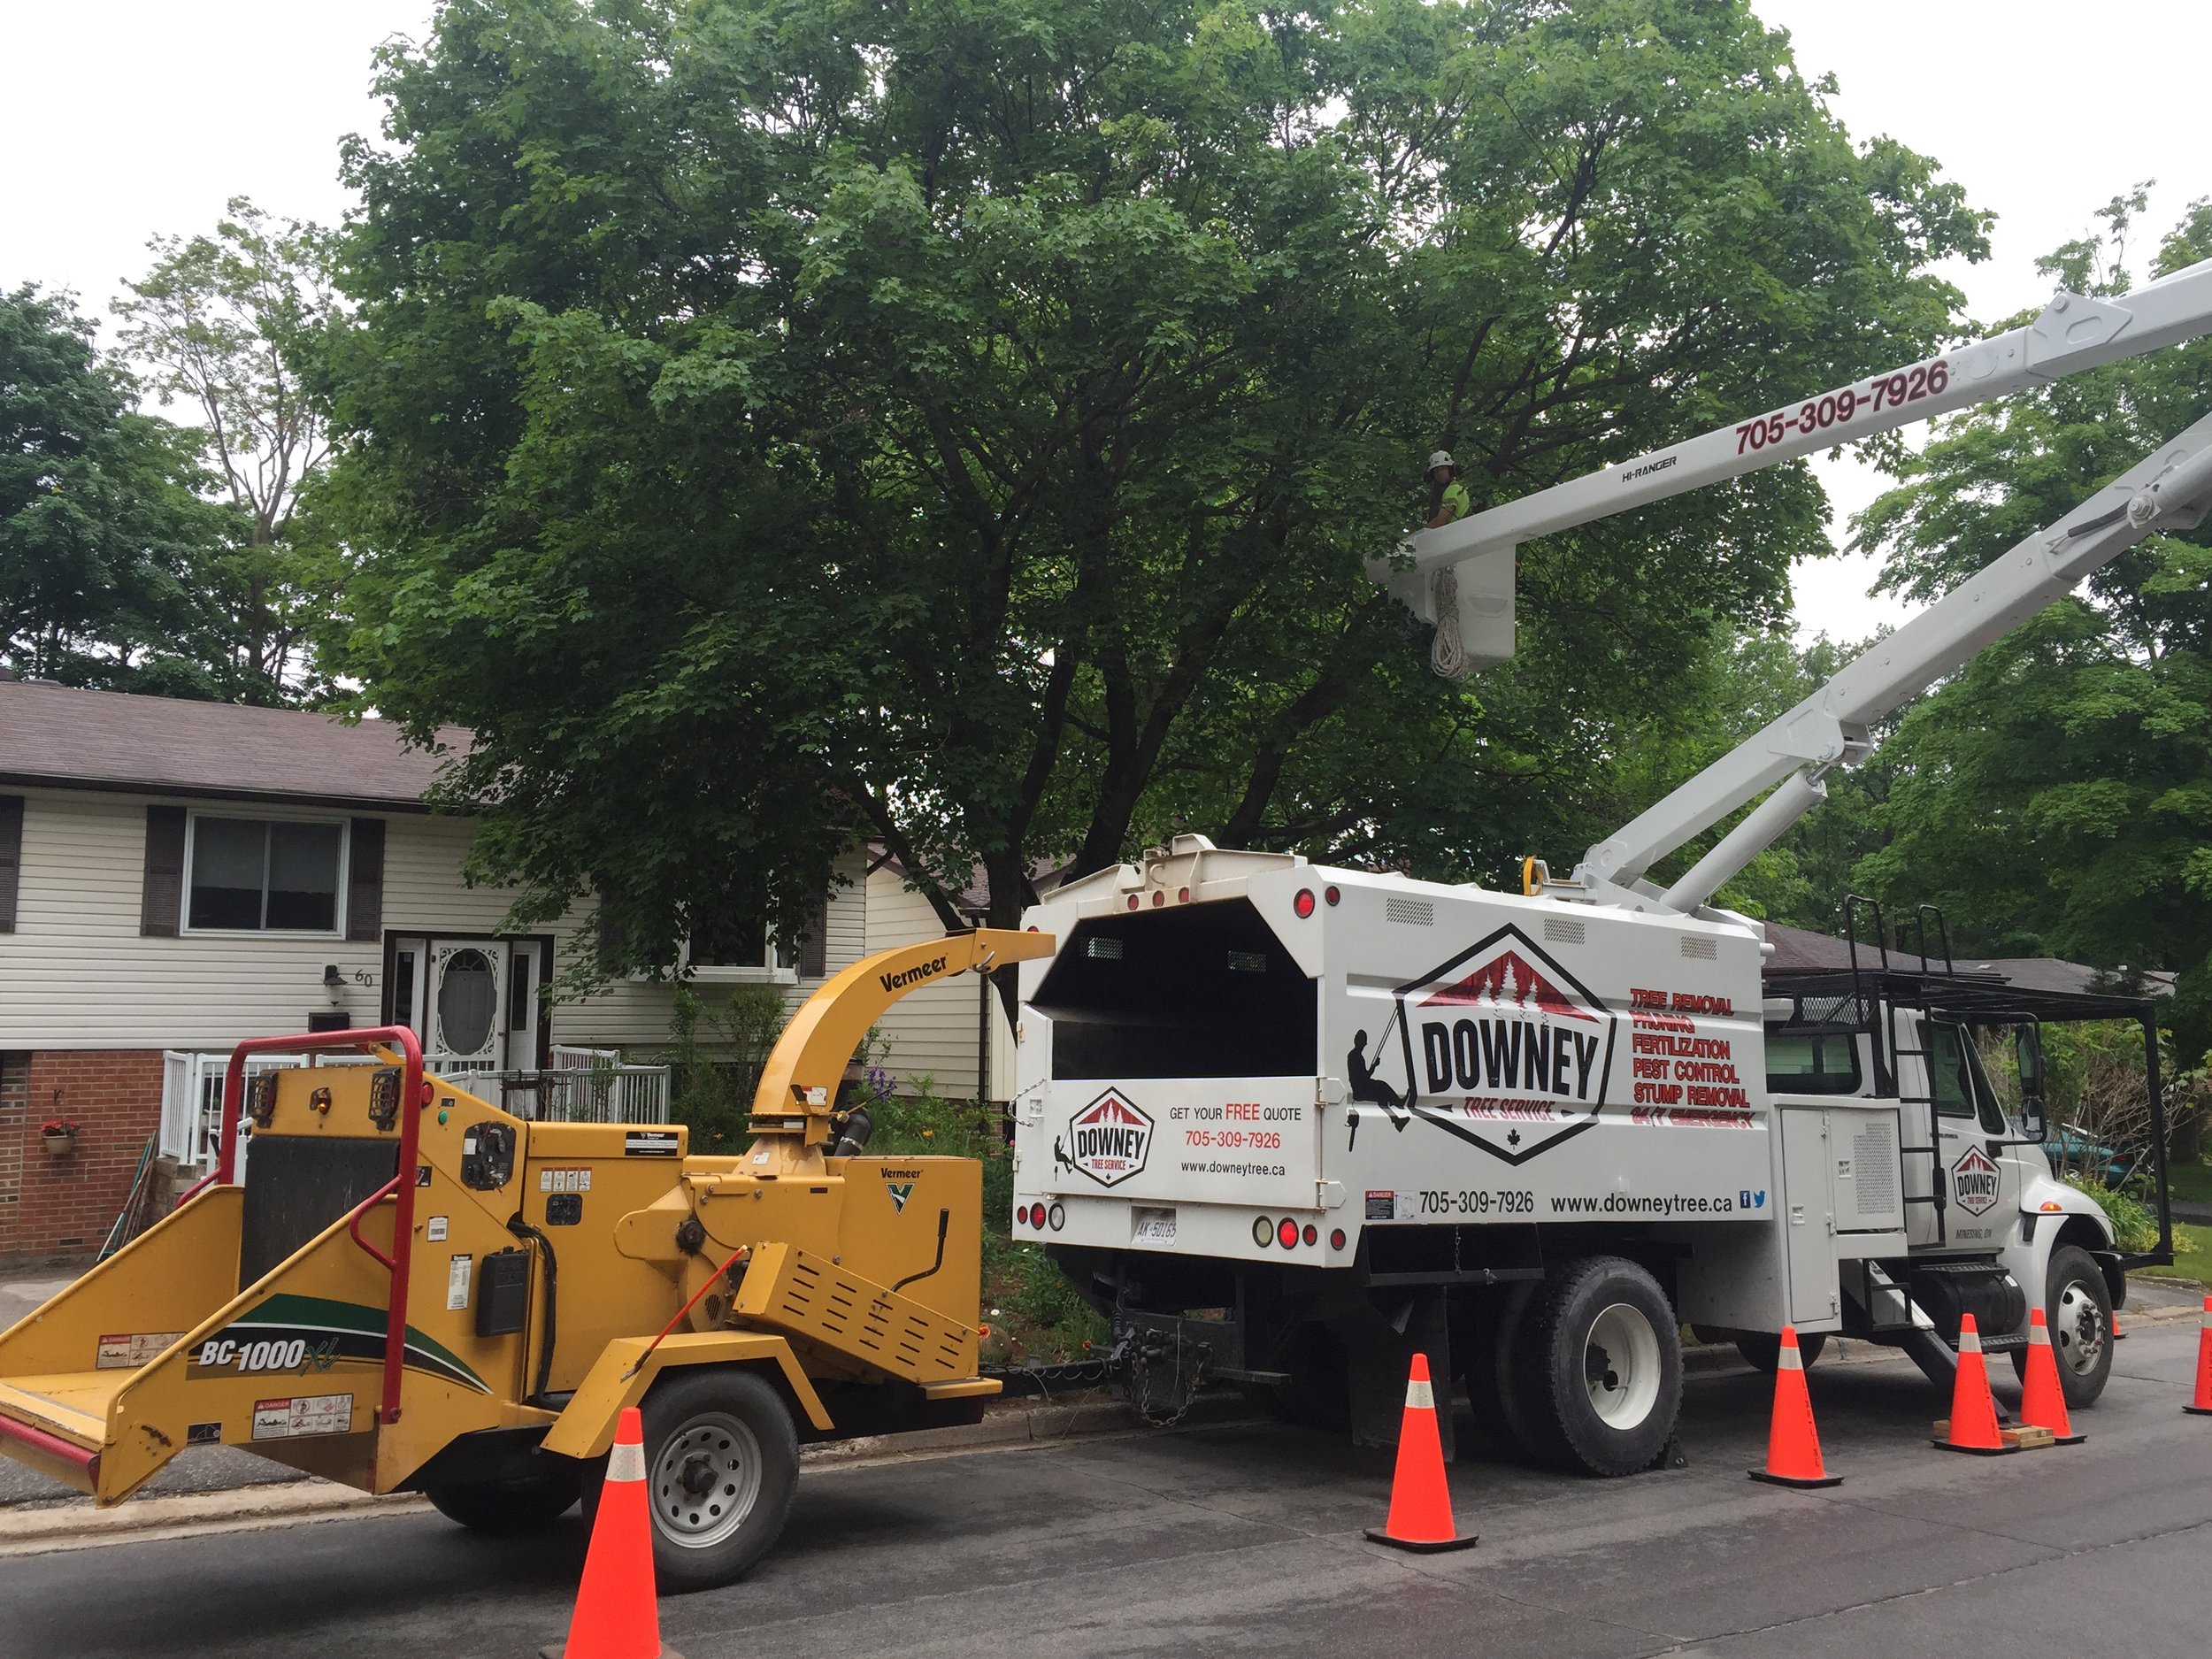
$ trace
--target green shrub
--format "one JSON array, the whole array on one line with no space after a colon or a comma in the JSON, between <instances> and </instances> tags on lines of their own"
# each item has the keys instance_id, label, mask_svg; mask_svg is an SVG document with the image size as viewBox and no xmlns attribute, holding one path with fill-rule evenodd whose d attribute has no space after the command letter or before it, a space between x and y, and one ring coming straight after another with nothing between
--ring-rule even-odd
<instances>
[{"instance_id":1,"label":"green shrub","mask_svg":"<svg viewBox=\"0 0 2212 1659\"><path fill-rule=\"evenodd\" d=\"M749 1114L762 1071L789 1016L780 995L769 985L741 986L722 997L703 997L689 985L677 987L672 1025L674 1040L669 1056L673 1089L670 1120L691 1127L690 1149L695 1155L733 1156L749 1145Z\"/></svg>"},{"instance_id":2,"label":"green shrub","mask_svg":"<svg viewBox=\"0 0 2212 1659\"><path fill-rule=\"evenodd\" d=\"M2063 1177L2067 1184L2098 1202L2112 1226L2117 1248L2124 1252L2143 1251L2155 1248L2158 1240L2157 1216L2150 1206L2129 1193L2107 1189L2070 1173Z\"/></svg>"}]
</instances>

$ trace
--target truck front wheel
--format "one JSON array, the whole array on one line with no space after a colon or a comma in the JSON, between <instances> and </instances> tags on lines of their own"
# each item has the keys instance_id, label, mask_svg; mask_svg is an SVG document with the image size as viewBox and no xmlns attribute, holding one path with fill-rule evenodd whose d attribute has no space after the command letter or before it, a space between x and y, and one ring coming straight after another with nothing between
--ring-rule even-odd
<instances>
[{"instance_id":1,"label":"truck front wheel","mask_svg":"<svg viewBox=\"0 0 2212 1659\"><path fill-rule=\"evenodd\" d=\"M1524 1404L1540 1419L1540 1432L1530 1437L1563 1466L1604 1477L1624 1476L1653 1466L1675 1429L1680 1402L1682 1373L1678 1325L1661 1286L1642 1267L1619 1257L1594 1257L1571 1263L1544 1289L1521 1361Z\"/></svg>"},{"instance_id":2,"label":"truck front wheel","mask_svg":"<svg viewBox=\"0 0 2212 1659\"><path fill-rule=\"evenodd\" d=\"M2047 1325L2064 1399L2070 1410L2091 1405L2103 1393L2113 1362L2111 1294L2096 1259L2078 1245L2062 1245L2052 1251L2047 1266L2045 1308ZM2027 1351L2018 1348L2012 1356L2016 1371L2024 1381Z\"/></svg>"},{"instance_id":3,"label":"truck front wheel","mask_svg":"<svg viewBox=\"0 0 2212 1659\"><path fill-rule=\"evenodd\" d=\"M797 1435L793 1417L775 1388L754 1372L726 1367L702 1367L664 1375L642 1402L643 1441L657 1586L665 1592L718 1587L739 1578L772 1546L783 1528L794 1497L798 1471ZM584 1494L587 1521L595 1520L605 1470L596 1465Z\"/></svg>"}]
</instances>

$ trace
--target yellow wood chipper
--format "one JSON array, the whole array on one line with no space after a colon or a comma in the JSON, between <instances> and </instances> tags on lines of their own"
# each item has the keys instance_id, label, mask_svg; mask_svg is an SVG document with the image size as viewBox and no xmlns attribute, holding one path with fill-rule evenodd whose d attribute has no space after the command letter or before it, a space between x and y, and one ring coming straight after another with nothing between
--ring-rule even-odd
<instances>
[{"instance_id":1,"label":"yellow wood chipper","mask_svg":"<svg viewBox=\"0 0 2212 1659\"><path fill-rule=\"evenodd\" d=\"M737 1156L691 1156L684 1126L526 1122L425 1071L416 1036L403 1027L255 1040L234 1053L226 1079L222 1151L215 1171L158 1224L0 1336L0 1450L108 1504L122 1502L186 1446L227 1444L369 1492L419 1491L464 1525L509 1532L551 1523L580 1498L591 1509L621 1407L642 1405L660 1584L680 1589L729 1582L774 1543L795 1494L800 1442L975 1420L1001 1384L979 1370L981 1171L972 1159L868 1156L866 1113L839 1110L837 1087L856 1048L884 1009L918 984L1051 953L1048 934L985 930L872 956L829 979L800 1010L771 1055L751 1110L752 1144ZM250 1054L343 1051L372 1054L374 1064L311 1065L245 1077Z\"/></svg>"}]
</instances>

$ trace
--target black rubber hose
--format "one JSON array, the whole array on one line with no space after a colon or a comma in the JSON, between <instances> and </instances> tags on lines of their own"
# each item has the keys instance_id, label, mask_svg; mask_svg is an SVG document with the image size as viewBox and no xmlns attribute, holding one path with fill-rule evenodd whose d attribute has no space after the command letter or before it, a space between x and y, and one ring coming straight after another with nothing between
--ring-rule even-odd
<instances>
[{"instance_id":1,"label":"black rubber hose","mask_svg":"<svg viewBox=\"0 0 2212 1659\"><path fill-rule=\"evenodd\" d=\"M546 1233L527 1223L518 1210L506 1225L511 1235L534 1241L542 1249L545 1266L546 1298L535 1387L526 1403L541 1404L548 1391L555 1342L557 1301L557 1263L554 1248Z\"/></svg>"},{"instance_id":2,"label":"black rubber hose","mask_svg":"<svg viewBox=\"0 0 2212 1659\"><path fill-rule=\"evenodd\" d=\"M895 1294L913 1283L933 1275L941 1270L943 1263L949 1223L949 1208L941 1210L937 1233L935 1260L930 1268L909 1276L895 1284L890 1289Z\"/></svg>"}]
</instances>

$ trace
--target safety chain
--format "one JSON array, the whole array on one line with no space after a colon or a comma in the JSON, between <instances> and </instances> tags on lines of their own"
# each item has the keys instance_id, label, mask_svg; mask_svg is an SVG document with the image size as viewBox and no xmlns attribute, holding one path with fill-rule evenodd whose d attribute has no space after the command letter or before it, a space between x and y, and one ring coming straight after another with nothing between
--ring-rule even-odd
<instances>
[{"instance_id":1,"label":"safety chain","mask_svg":"<svg viewBox=\"0 0 2212 1659\"><path fill-rule=\"evenodd\" d=\"M1168 1368L1173 1394L1181 1402L1170 1415L1156 1415L1148 1404L1148 1392L1146 1385L1166 1340L1156 1331L1131 1330L1124 1338L1129 1350L1129 1386L1131 1402L1148 1425L1158 1429L1172 1428L1185 1417L1194 1402L1196 1386L1202 1379L1212 1353L1210 1345L1175 1341L1178 1351L1189 1356L1187 1365L1180 1357Z\"/></svg>"}]
</instances>

